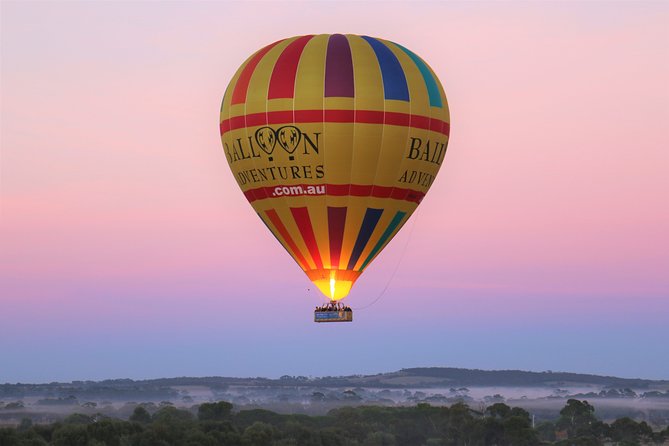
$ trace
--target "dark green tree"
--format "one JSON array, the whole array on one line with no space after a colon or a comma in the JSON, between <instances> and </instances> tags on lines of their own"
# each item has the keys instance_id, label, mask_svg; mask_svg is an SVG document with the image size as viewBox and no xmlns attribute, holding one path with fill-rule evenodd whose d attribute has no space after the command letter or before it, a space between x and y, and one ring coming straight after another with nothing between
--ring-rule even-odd
<instances>
[{"instance_id":1,"label":"dark green tree","mask_svg":"<svg viewBox=\"0 0 669 446\"><path fill-rule=\"evenodd\" d=\"M198 419L201 421L223 421L229 419L231 415L233 406L231 403L224 401L220 401L215 403L207 403L201 404L198 408Z\"/></svg>"},{"instance_id":2,"label":"dark green tree","mask_svg":"<svg viewBox=\"0 0 669 446\"><path fill-rule=\"evenodd\" d=\"M93 422L93 417L84 414L78 413L73 413L65 418L62 423L69 424L89 424Z\"/></svg>"},{"instance_id":3,"label":"dark green tree","mask_svg":"<svg viewBox=\"0 0 669 446\"><path fill-rule=\"evenodd\" d=\"M0 445L5 446L5 445L9 446L13 446L19 443L19 438L18 434L16 430L12 428L0 428Z\"/></svg>"},{"instance_id":4,"label":"dark green tree","mask_svg":"<svg viewBox=\"0 0 669 446\"><path fill-rule=\"evenodd\" d=\"M394 416L390 421L392 429L392 432L395 436L398 444L403 445L412 446L416 445L421 446L428 440L427 433L421 423L408 417ZM443 421L438 414L435 418L437 423L441 425ZM438 435L437 432L433 432L434 436Z\"/></svg>"},{"instance_id":5,"label":"dark green tree","mask_svg":"<svg viewBox=\"0 0 669 446\"><path fill-rule=\"evenodd\" d=\"M487 407L485 411L485 414L494 418L498 418L503 419L508 417L511 413L511 408L507 405L503 403L496 403L492 405Z\"/></svg>"},{"instance_id":6,"label":"dark green tree","mask_svg":"<svg viewBox=\"0 0 669 446\"><path fill-rule=\"evenodd\" d=\"M164 432L158 432L152 429L148 429L132 436L130 443L133 446L172 446L172 443L168 442L164 437L163 439Z\"/></svg>"},{"instance_id":7,"label":"dark green tree","mask_svg":"<svg viewBox=\"0 0 669 446\"><path fill-rule=\"evenodd\" d=\"M385 432L377 431L368 434L364 442L363 441L363 446L396 446L396 439L394 435Z\"/></svg>"},{"instance_id":8,"label":"dark green tree","mask_svg":"<svg viewBox=\"0 0 669 446\"><path fill-rule=\"evenodd\" d=\"M627 445L639 445L643 436L646 441L652 434L652 429L643 421L643 428L640 424L628 417L624 417L614 421L610 426L609 434L611 439L616 442Z\"/></svg>"},{"instance_id":9,"label":"dark green tree","mask_svg":"<svg viewBox=\"0 0 669 446\"><path fill-rule=\"evenodd\" d=\"M130 416L129 420L135 422L139 423L144 424L150 423L152 419L150 414L145 408L141 406L137 406L134 410L132 415Z\"/></svg>"},{"instance_id":10,"label":"dark green tree","mask_svg":"<svg viewBox=\"0 0 669 446\"><path fill-rule=\"evenodd\" d=\"M30 434L27 436L23 436L18 444L20 446L49 446L49 444L42 438L36 434Z\"/></svg>"},{"instance_id":11,"label":"dark green tree","mask_svg":"<svg viewBox=\"0 0 669 446\"><path fill-rule=\"evenodd\" d=\"M450 406L449 410L444 412L446 416L445 423L445 429L442 430L445 437L445 444L451 446L462 445L481 444L484 440L485 436L485 432L483 428L484 424L480 418L480 413L475 413L464 403L459 402Z\"/></svg>"},{"instance_id":12,"label":"dark green tree","mask_svg":"<svg viewBox=\"0 0 669 446\"><path fill-rule=\"evenodd\" d=\"M131 437L136 434L141 433L143 429L141 425L133 422L128 422L119 420L105 419L88 425L87 430L89 438L106 446L122 446L126 445Z\"/></svg>"},{"instance_id":13,"label":"dark green tree","mask_svg":"<svg viewBox=\"0 0 669 446\"><path fill-rule=\"evenodd\" d=\"M216 438L205 433L197 429L192 429L188 431L187 430L184 441L184 446L218 446L219 444Z\"/></svg>"},{"instance_id":14,"label":"dark green tree","mask_svg":"<svg viewBox=\"0 0 669 446\"><path fill-rule=\"evenodd\" d=\"M246 446L271 446L274 436L274 428L269 424L257 421L253 423L253 424L245 429L242 438L242 444Z\"/></svg>"},{"instance_id":15,"label":"dark green tree","mask_svg":"<svg viewBox=\"0 0 669 446\"><path fill-rule=\"evenodd\" d=\"M492 444L522 446L537 444L539 441L537 434L532 428L530 415L526 410L516 407L512 408L503 403L496 403L486 408L484 413L488 416L484 423L484 435L486 444Z\"/></svg>"},{"instance_id":16,"label":"dark green tree","mask_svg":"<svg viewBox=\"0 0 669 446\"><path fill-rule=\"evenodd\" d=\"M168 424L172 424L182 422L189 422L193 420L193 414L188 411L184 410L178 409L172 406L164 406L155 413L153 414L152 418L153 422L160 423Z\"/></svg>"},{"instance_id":17,"label":"dark green tree","mask_svg":"<svg viewBox=\"0 0 669 446\"><path fill-rule=\"evenodd\" d=\"M505 444L516 446L527 446L539 444L539 441L536 433L532 428L528 413L527 416L519 415L511 415L503 421L504 436Z\"/></svg>"},{"instance_id":18,"label":"dark green tree","mask_svg":"<svg viewBox=\"0 0 669 446\"><path fill-rule=\"evenodd\" d=\"M89 438L86 427L85 425L77 424L63 424L53 432L53 438L51 444L54 446L88 446Z\"/></svg>"},{"instance_id":19,"label":"dark green tree","mask_svg":"<svg viewBox=\"0 0 669 446\"><path fill-rule=\"evenodd\" d=\"M347 445L344 434L340 431L333 428L326 428L319 431L321 446L344 446L346 443Z\"/></svg>"},{"instance_id":20,"label":"dark green tree","mask_svg":"<svg viewBox=\"0 0 669 446\"><path fill-rule=\"evenodd\" d=\"M289 419L285 424L282 429L284 437L295 441L299 446L320 446L321 444L319 433L314 430L304 425L295 419Z\"/></svg>"},{"instance_id":21,"label":"dark green tree","mask_svg":"<svg viewBox=\"0 0 669 446\"><path fill-rule=\"evenodd\" d=\"M554 423L550 422L542 422L536 426L535 430L540 440L550 442L554 442L556 439L556 427Z\"/></svg>"},{"instance_id":22,"label":"dark green tree","mask_svg":"<svg viewBox=\"0 0 669 446\"><path fill-rule=\"evenodd\" d=\"M560 412L560 417L555 425L559 428L567 431L570 438L582 436L591 436L593 433L593 425L598 421L594 414L595 408L586 401L581 401L574 399L569 399L565 407Z\"/></svg>"},{"instance_id":23,"label":"dark green tree","mask_svg":"<svg viewBox=\"0 0 669 446\"><path fill-rule=\"evenodd\" d=\"M33 424L33 422L31 418L22 418L21 422L20 423L16 429L20 432L26 431L32 428Z\"/></svg>"}]
</instances>

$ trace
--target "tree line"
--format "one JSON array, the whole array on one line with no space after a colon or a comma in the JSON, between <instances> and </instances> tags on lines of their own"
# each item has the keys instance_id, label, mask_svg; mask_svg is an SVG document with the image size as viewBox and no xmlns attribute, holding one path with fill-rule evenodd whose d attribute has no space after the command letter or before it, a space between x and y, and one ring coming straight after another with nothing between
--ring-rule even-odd
<instances>
[{"instance_id":1,"label":"tree line","mask_svg":"<svg viewBox=\"0 0 669 446\"><path fill-rule=\"evenodd\" d=\"M165 406L151 412L143 405L138 405L128 420L75 413L53 424L34 424L27 417L16 427L0 428L0 446L303 446L530 446L537 445L580 446L613 445L626 446L652 444L662 444L669 439L669 427L655 431L644 421L638 422L630 418L620 418L609 424L597 419L594 407L586 401L570 399L561 411L559 418L533 426L533 420L526 410L497 402L481 411L472 409L466 403L457 403L450 406L433 406L423 403L410 407L357 406L334 409L324 416L313 416L298 414L281 414L261 409L234 411L232 404L224 401L203 404L187 409Z\"/></svg>"}]
</instances>

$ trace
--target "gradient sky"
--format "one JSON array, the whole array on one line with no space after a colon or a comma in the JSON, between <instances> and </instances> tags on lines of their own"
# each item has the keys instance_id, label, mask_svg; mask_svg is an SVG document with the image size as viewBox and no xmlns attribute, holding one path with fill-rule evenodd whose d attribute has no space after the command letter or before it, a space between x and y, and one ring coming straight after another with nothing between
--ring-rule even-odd
<instances>
[{"instance_id":1,"label":"gradient sky","mask_svg":"<svg viewBox=\"0 0 669 446\"><path fill-rule=\"evenodd\" d=\"M505 2L501 3L391 2L2 2L2 68L0 288L0 383L132 377L330 375L385 372L413 366L446 366L491 369L559 370L631 377L669 378L669 2ZM354 308L368 305L388 286L379 303L357 311L353 324L313 324L311 311L321 300L307 278L257 218L236 185L221 149L218 124L220 102L230 77L249 54L270 42L293 35L336 32L374 35L401 43L427 60L444 84L452 115L451 139L442 171L415 216L355 285L348 301Z\"/></svg>"}]
</instances>

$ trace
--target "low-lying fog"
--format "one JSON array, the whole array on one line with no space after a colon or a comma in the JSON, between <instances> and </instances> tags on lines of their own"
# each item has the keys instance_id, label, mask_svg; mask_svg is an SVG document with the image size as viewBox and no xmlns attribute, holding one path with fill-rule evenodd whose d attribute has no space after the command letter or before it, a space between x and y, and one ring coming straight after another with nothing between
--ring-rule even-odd
<instances>
[{"instance_id":1,"label":"low-lying fog","mask_svg":"<svg viewBox=\"0 0 669 446\"><path fill-rule=\"evenodd\" d=\"M569 387L520 387L396 388L289 386L230 386L222 388L212 388L205 386L167 386L168 393L164 395L144 395L139 392L136 398L127 394L120 398L110 394L93 398L89 395L5 397L0 402L0 424L14 424L26 417L31 418L36 422L51 422L75 412L92 415L97 413L120 418L128 418L136 406L141 404L151 412L159 410L161 406L171 405L195 411L198 404L223 400L232 402L237 410L261 408L283 413L323 414L334 408L353 405L379 405L392 406L425 403L433 405L450 405L462 401L475 410L484 411L485 407L498 402L527 409L538 421L556 419L569 398L588 400L596 409L596 416L605 421L627 416L659 426L669 425L669 391L650 391L646 389L606 389L595 386Z\"/></svg>"}]
</instances>

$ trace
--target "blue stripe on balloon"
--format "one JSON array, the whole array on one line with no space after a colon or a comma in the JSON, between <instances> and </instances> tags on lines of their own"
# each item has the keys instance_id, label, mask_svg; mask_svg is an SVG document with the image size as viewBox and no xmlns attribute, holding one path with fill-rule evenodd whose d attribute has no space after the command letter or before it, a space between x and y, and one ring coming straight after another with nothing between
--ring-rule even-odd
<instances>
[{"instance_id":1,"label":"blue stripe on balloon","mask_svg":"<svg viewBox=\"0 0 669 446\"><path fill-rule=\"evenodd\" d=\"M376 254L382 249L385 244L390 238L392 234L402 221L407 213L402 211L398 211L368 256L361 266L360 271L363 271Z\"/></svg>"},{"instance_id":2,"label":"blue stripe on balloon","mask_svg":"<svg viewBox=\"0 0 669 446\"><path fill-rule=\"evenodd\" d=\"M403 70L399 61L393 52L384 44L376 39L366 36L362 36L374 50L381 70L384 87L384 95L385 99L409 101L409 93L406 78Z\"/></svg>"},{"instance_id":3,"label":"blue stripe on balloon","mask_svg":"<svg viewBox=\"0 0 669 446\"><path fill-rule=\"evenodd\" d=\"M442 99L438 85L432 73L425 62L413 52L402 46L393 42L397 46L409 56L418 68L424 80L429 96L430 105L442 108L443 106Z\"/></svg>"},{"instance_id":4,"label":"blue stripe on balloon","mask_svg":"<svg viewBox=\"0 0 669 446\"><path fill-rule=\"evenodd\" d=\"M354 246L352 253L347 266L347 270L353 270L356 264L368 242L383 212L383 209L368 208L363 219L362 225Z\"/></svg>"}]
</instances>

